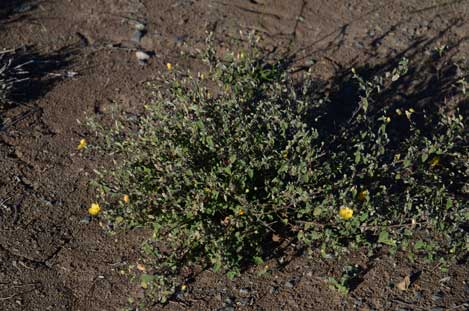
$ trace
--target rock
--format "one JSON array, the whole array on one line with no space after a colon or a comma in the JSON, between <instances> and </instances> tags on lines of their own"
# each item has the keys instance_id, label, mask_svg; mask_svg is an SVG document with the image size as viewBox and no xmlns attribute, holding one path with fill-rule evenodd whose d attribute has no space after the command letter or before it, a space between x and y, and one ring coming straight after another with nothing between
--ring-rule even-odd
<instances>
[{"instance_id":1,"label":"rock","mask_svg":"<svg viewBox=\"0 0 469 311\"><path fill-rule=\"evenodd\" d=\"M94 107L94 109L95 113L100 114L106 114L112 111L112 103L108 101L99 101L101 102L96 101Z\"/></svg>"},{"instance_id":2,"label":"rock","mask_svg":"<svg viewBox=\"0 0 469 311\"><path fill-rule=\"evenodd\" d=\"M451 278L452 277L449 276L445 277L439 280L440 283L445 283L451 280Z\"/></svg>"},{"instance_id":3,"label":"rock","mask_svg":"<svg viewBox=\"0 0 469 311\"><path fill-rule=\"evenodd\" d=\"M79 222L85 224L89 224L91 220L91 217L88 215L87 215Z\"/></svg>"},{"instance_id":4,"label":"rock","mask_svg":"<svg viewBox=\"0 0 469 311\"><path fill-rule=\"evenodd\" d=\"M135 43L139 44L142 37L143 37L144 33L143 31L139 30L135 30L133 34L132 35L130 40Z\"/></svg>"},{"instance_id":5,"label":"rock","mask_svg":"<svg viewBox=\"0 0 469 311\"><path fill-rule=\"evenodd\" d=\"M441 291L439 291L437 292L431 296L431 299L434 301L439 301L443 299L444 295L445 294Z\"/></svg>"},{"instance_id":6,"label":"rock","mask_svg":"<svg viewBox=\"0 0 469 311\"><path fill-rule=\"evenodd\" d=\"M286 282L285 282L284 286L287 288L292 288L296 286L300 280L300 278L298 277L292 277L291 279Z\"/></svg>"},{"instance_id":7,"label":"rock","mask_svg":"<svg viewBox=\"0 0 469 311\"><path fill-rule=\"evenodd\" d=\"M144 31L146 27L146 25L144 23L136 21L134 24L134 28L139 31Z\"/></svg>"},{"instance_id":8,"label":"rock","mask_svg":"<svg viewBox=\"0 0 469 311\"><path fill-rule=\"evenodd\" d=\"M229 297L227 297L226 299L225 297L224 304L228 306L233 305L234 302L233 299L232 299Z\"/></svg>"},{"instance_id":9,"label":"rock","mask_svg":"<svg viewBox=\"0 0 469 311\"><path fill-rule=\"evenodd\" d=\"M139 61L144 63L150 59L150 55L143 51L137 51L135 55L136 55L136 56Z\"/></svg>"},{"instance_id":10,"label":"rock","mask_svg":"<svg viewBox=\"0 0 469 311\"><path fill-rule=\"evenodd\" d=\"M416 293L415 291L415 299L419 300L423 299L423 296L421 292L417 291Z\"/></svg>"},{"instance_id":11,"label":"rock","mask_svg":"<svg viewBox=\"0 0 469 311\"><path fill-rule=\"evenodd\" d=\"M363 49L364 47L363 43L356 41L355 40L354 45L355 47L359 49Z\"/></svg>"},{"instance_id":12,"label":"rock","mask_svg":"<svg viewBox=\"0 0 469 311\"><path fill-rule=\"evenodd\" d=\"M251 299L249 298L244 298L240 299L237 303L238 306L244 306L251 305L252 303L252 297Z\"/></svg>"},{"instance_id":13,"label":"rock","mask_svg":"<svg viewBox=\"0 0 469 311\"><path fill-rule=\"evenodd\" d=\"M250 291L250 290L246 288L243 288L239 289L240 294L243 295L248 295Z\"/></svg>"}]
</instances>

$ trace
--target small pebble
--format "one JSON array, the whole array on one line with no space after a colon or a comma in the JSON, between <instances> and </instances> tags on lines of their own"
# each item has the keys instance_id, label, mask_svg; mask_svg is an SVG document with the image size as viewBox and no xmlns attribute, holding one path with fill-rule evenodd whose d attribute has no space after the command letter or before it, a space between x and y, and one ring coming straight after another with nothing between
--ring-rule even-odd
<instances>
[{"instance_id":1,"label":"small pebble","mask_svg":"<svg viewBox=\"0 0 469 311\"><path fill-rule=\"evenodd\" d=\"M146 26L146 25L140 22L135 22L134 27L137 30L141 31L145 30Z\"/></svg>"},{"instance_id":2,"label":"small pebble","mask_svg":"<svg viewBox=\"0 0 469 311\"><path fill-rule=\"evenodd\" d=\"M91 217L88 215L86 215L80 222L80 223L89 224L91 220Z\"/></svg>"},{"instance_id":3,"label":"small pebble","mask_svg":"<svg viewBox=\"0 0 469 311\"><path fill-rule=\"evenodd\" d=\"M139 61L146 62L150 57L150 55L142 51L137 51L135 55L136 55L136 56Z\"/></svg>"},{"instance_id":4,"label":"small pebble","mask_svg":"<svg viewBox=\"0 0 469 311\"><path fill-rule=\"evenodd\" d=\"M143 32L139 30L135 30L133 34L132 35L130 40L133 42L138 44L143 36Z\"/></svg>"},{"instance_id":5,"label":"small pebble","mask_svg":"<svg viewBox=\"0 0 469 311\"><path fill-rule=\"evenodd\" d=\"M250 305L251 303L252 297L251 299L247 298L244 298L240 299L237 303L237 305L242 306Z\"/></svg>"},{"instance_id":6,"label":"small pebble","mask_svg":"<svg viewBox=\"0 0 469 311\"><path fill-rule=\"evenodd\" d=\"M435 301L439 301L443 299L444 295L443 292L439 291L437 292L431 296L431 299Z\"/></svg>"},{"instance_id":7,"label":"small pebble","mask_svg":"<svg viewBox=\"0 0 469 311\"><path fill-rule=\"evenodd\" d=\"M246 288L242 288L240 289L239 290L240 294L243 295L248 295L250 291L248 291L250 290Z\"/></svg>"},{"instance_id":8,"label":"small pebble","mask_svg":"<svg viewBox=\"0 0 469 311\"><path fill-rule=\"evenodd\" d=\"M289 281L285 282L284 286L288 288L293 288L300 280L300 278L298 277L292 277Z\"/></svg>"},{"instance_id":9,"label":"small pebble","mask_svg":"<svg viewBox=\"0 0 469 311\"><path fill-rule=\"evenodd\" d=\"M449 276L447 277L445 277L439 280L439 282L443 283L447 282L452 278Z\"/></svg>"},{"instance_id":10,"label":"small pebble","mask_svg":"<svg viewBox=\"0 0 469 311\"><path fill-rule=\"evenodd\" d=\"M415 295L415 299L419 300L423 298L423 294L422 296L421 292L416 292Z\"/></svg>"},{"instance_id":11,"label":"small pebble","mask_svg":"<svg viewBox=\"0 0 469 311\"><path fill-rule=\"evenodd\" d=\"M225 298L224 303L225 305L229 305L228 306L233 304L233 299L230 298L230 297L226 297L228 298Z\"/></svg>"}]
</instances>

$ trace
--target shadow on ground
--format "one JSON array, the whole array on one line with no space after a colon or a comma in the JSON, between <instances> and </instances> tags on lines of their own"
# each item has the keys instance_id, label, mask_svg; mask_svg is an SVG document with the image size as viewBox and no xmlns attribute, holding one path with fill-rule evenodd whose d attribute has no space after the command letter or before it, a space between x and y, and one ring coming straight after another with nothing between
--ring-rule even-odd
<instances>
[{"instance_id":1,"label":"shadow on ground","mask_svg":"<svg viewBox=\"0 0 469 311\"><path fill-rule=\"evenodd\" d=\"M11 124L14 121L2 122L1 115L9 109L22 105L26 105L34 101L43 96L48 92L60 81L66 78L73 78L75 74L73 71L66 71L73 61L73 57L77 54L77 49L73 47L67 47L45 54L32 47L23 46L19 48L14 49L4 52L0 52L0 67L4 67L0 73L1 82L9 84L8 89L4 91L4 100L2 100L0 107L0 131Z\"/></svg>"},{"instance_id":2,"label":"shadow on ground","mask_svg":"<svg viewBox=\"0 0 469 311\"><path fill-rule=\"evenodd\" d=\"M21 20L28 17L29 13L30 12L37 8L38 5L45 0L2 0L0 4L0 30L2 25L2 24L6 24Z\"/></svg>"}]
</instances>

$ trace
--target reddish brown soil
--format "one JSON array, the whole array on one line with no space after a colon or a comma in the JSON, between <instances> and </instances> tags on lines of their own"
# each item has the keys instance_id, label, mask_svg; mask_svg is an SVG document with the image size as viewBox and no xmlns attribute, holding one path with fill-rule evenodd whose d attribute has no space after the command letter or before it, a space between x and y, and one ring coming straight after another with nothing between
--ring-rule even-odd
<instances>
[{"instance_id":1,"label":"reddish brown soil","mask_svg":"<svg viewBox=\"0 0 469 311\"><path fill-rule=\"evenodd\" d=\"M50 72L37 77L37 81L21 94L24 104L2 113L9 121L0 133L0 310L123 310L129 297L137 299L143 292L119 271L137 262L137 251L145 234L138 231L107 236L97 221L83 221L94 195L88 184L92 177L92 169L101 164L102 160L79 154L76 149L79 139L92 137L83 122L90 116L106 119L114 102L124 111L135 112L149 97L142 83L153 78L170 62L180 69L193 68L193 59L180 54L203 46L207 29L226 42L238 35L239 30L257 30L264 36L266 46L289 46L303 65L315 59L314 71L319 78L330 79L338 70L367 62L384 63L404 51L416 60L441 44L451 44L455 57L464 58L469 48L468 1L440 1L312 0L308 1L226 0L158 0L60 0L22 1L2 0L0 6L0 48L31 46L26 52L35 50L34 58L56 62ZM267 274L258 276L256 271L247 271L239 278L229 282L225 276L206 271L199 275L177 299L164 306L146 306L150 310L459 310L467 309L469 293L469 269L463 265L452 265L447 272L442 272L436 263L409 262L404 256L369 258L358 251L345 260L325 260L316 255L295 257L281 265L274 259ZM327 277L340 275L343 265L358 264L362 274L346 298L328 286ZM133 30L133 19L147 22L147 32L141 42L141 48L154 54L146 65L139 65L135 56L136 46L130 40ZM393 286L409 273L418 276L407 291L401 291ZM32 4L18 9L20 3Z\"/></svg>"}]
</instances>

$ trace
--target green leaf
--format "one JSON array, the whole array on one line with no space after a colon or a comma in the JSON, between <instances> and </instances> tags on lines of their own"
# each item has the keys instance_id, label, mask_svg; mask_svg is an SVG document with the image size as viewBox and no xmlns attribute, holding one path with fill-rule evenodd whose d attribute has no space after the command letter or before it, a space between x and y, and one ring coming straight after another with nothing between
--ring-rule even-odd
<instances>
[{"instance_id":1,"label":"green leaf","mask_svg":"<svg viewBox=\"0 0 469 311\"><path fill-rule=\"evenodd\" d=\"M227 273L227 277L231 280L235 278L238 274L238 272L236 271L228 271Z\"/></svg>"},{"instance_id":2,"label":"green leaf","mask_svg":"<svg viewBox=\"0 0 469 311\"><path fill-rule=\"evenodd\" d=\"M448 198L446 204L446 209L451 209L453 207L453 203L451 198Z\"/></svg>"},{"instance_id":3,"label":"green leaf","mask_svg":"<svg viewBox=\"0 0 469 311\"><path fill-rule=\"evenodd\" d=\"M214 145L213 138L211 136L207 136L206 138L206 142L210 150L214 150Z\"/></svg>"},{"instance_id":4,"label":"green leaf","mask_svg":"<svg viewBox=\"0 0 469 311\"><path fill-rule=\"evenodd\" d=\"M318 207L316 207L313 211L313 216L317 217L321 215L322 211L322 208Z\"/></svg>"},{"instance_id":5,"label":"green leaf","mask_svg":"<svg viewBox=\"0 0 469 311\"><path fill-rule=\"evenodd\" d=\"M396 245L396 241L389 238L389 233L387 231L383 230L384 231L381 231L379 235L378 242L384 244L391 246L395 246Z\"/></svg>"},{"instance_id":6,"label":"green leaf","mask_svg":"<svg viewBox=\"0 0 469 311\"><path fill-rule=\"evenodd\" d=\"M360 162L361 158L360 150L359 152L358 149L354 154L355 156L355 160L354 158L355 164L358 164Z\"/></svg>"},{"instance_id":7,"label":"green leaf","mask_svg":"<svg viewBox=\"0 0 469 311\"><path fill-rule=\"evenodd\" d=\"M414 247L414 248L418 250L419 249L424 249L426 247L426 243L425 242L421 240L417 240L416 242L415 240Z\"/></svg>"},{"instance_id":8,"label":"green leaf","mask_svg":"<svg viewBox=\"0 0 469 311\"><path fill-rule=\"evenodd\" d=\"M145 283L149 283L152 282L155 278L155 276L147 274L142 274L140 280L141 278L141 282Z\"/></svg>"},{"instance_id":9,"label":"green leaf","mask_svg":"<svg viewBox=\"0 0 469 311\"><path fill-rule=\"evenodd\" d=\"M255 256L254 255L253 260L256 265L260 265L264 263L264 261L261 257L257 256Z\"/></svg>"}]
</instances>

